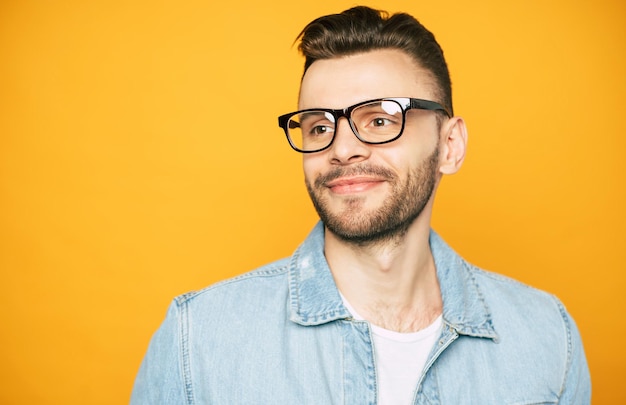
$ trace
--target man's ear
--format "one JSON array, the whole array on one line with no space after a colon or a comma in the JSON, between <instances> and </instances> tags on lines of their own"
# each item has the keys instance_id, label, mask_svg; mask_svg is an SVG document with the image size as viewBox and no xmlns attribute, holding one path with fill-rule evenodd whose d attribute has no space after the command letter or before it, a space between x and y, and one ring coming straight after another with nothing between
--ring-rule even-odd
<instances>
[{"instance_id":1,"label":"man's ear","mask_svg":"<svg viewBox=\"0 0 626 405\"><path fill-rule=\"evenodd\" d=\"M466 150L468 134L464 120L460 117L453 117L445 122L442 126L441 131L441 138L442 146L441 150L439 171L443 174L454 174L459 170L464 160Z\"/></svg>"}]
</instances>

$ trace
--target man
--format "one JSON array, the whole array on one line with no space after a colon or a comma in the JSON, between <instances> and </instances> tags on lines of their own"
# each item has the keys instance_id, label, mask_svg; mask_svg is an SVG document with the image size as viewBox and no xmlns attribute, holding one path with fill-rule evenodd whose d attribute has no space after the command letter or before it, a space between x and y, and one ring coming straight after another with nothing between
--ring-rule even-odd
<instances>
[{"instance_id":1,"label":"man","mask_svg":"<svg viewBox=\"0 0 626 405\"><path fill-rule=\"evenodd\" d=\"M465 122L453 114L449 74L441 49L430 32L407 14L388 15L363 6L321 18L310 23L301 34L300 50L306 58L299 99L299 111L281 116L279 121L292 148L302 153L306 186L321 220L293 256L198 292L177 297L151 343L134 388L132 402L138 404L532 404L541 403L586 404L590 402L589 374L580 338L573 320L555 297L472 266L456 255L430 227L435 191L443 175L455 173L463 163L467 139Z\"/></svg>"}]
</instances>

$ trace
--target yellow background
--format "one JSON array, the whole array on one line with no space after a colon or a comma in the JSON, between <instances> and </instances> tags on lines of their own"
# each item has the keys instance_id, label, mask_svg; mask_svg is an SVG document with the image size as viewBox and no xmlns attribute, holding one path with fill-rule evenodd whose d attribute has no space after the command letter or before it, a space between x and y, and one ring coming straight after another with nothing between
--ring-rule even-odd
<instances>
[{"instance_id":1,"label":"yellow background","mask_svg":"<svg viewBox=\"0 0 626 405\"><path fill-rule=\"evenodd\" d=\"M142 356L172 297L290 254L317 220L303 186L299 155L290 150L275 117L294 108L303 61L291 45L301 28L313 18L354 6L353 1L264 2L160 1L6 1L0 2L0 404L126 404ZM444 48L452 74L456 113L466 118L470 133L469 154L462 172L444 180L435 209L434 228L469 261L557 294L577 320L584 340L592 374L595 404L626 403L623 379L626 375L625 269L626 183L626 6L622 0L505 2L498 0L446 1L368 1L372 7L411 12L433 31Z\"/></svg>"}]
</instances>

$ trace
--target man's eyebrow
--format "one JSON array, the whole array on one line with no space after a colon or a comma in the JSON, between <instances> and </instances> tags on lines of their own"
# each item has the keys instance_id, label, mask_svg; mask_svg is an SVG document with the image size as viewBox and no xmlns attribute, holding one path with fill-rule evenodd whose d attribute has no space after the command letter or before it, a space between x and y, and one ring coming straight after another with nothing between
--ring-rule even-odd
<instances>
[{"instance_id":1,"label":"man's eyebrow","mask_svg":"<svg viewBox=\"0 0 626 405\"><path fill-rule=\"evenodd\" d=\"M301 121L308 118L313 117L323 116L326 117L328 113L328 112L320 110L315 110L317 111L309 111L303 112L299 114L300 116Z\"/></svg>"}]
</instances>

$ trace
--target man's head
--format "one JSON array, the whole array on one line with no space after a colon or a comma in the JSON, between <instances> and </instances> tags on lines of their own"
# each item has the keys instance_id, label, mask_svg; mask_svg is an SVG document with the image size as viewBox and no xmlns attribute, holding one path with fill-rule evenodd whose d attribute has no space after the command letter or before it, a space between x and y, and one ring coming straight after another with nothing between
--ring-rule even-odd
<instances>
[{"instance_id":1,"label":"man's head","mask_svg":"<svg viewBox=\"0 0 626 405\"><path fill-rule=\"evenodd\" d=\"M463 158L465 141L465 128L462 120L451 115L450 82L443 54L431 34L413 18L405 14L398 14L386 19L383 13L363 7L358 7L340 14L322 17L309 24L301 34L300 48L307 58L300 90L299 111L281 116L279 120L293 148L303 153L303 163L306 185L313 202L326 228L340 239L361 244L367 244L395 240L402 235L420 218L421 228L428 227L434 192L441 174L456 172Z\"/></svg>"}]
</instances>

